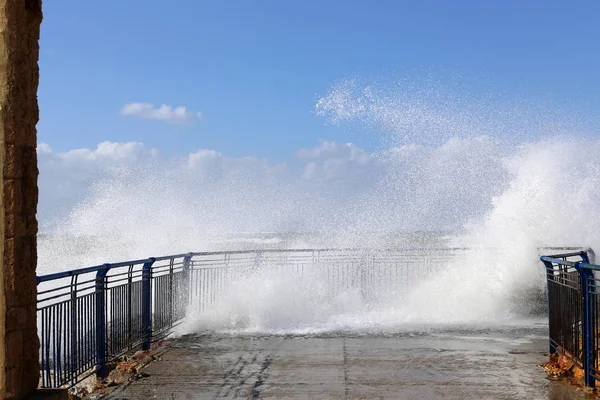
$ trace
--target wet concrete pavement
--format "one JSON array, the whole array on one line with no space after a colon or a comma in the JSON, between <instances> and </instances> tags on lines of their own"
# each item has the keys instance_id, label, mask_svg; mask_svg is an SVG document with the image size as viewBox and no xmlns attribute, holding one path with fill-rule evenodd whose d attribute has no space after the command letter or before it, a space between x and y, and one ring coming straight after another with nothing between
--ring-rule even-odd
<instances>
[{"instance_id":1,"label":"wet concrete pavement","mask_svg":"<svg viewBox=\"0 0 600 400\"><path fill-rule=\"evenodd\" d=\"M173 347L145 369L150 376L120 388L103 398L107 400L129 399L412 399L583 399L589 396L564 383L548 380L545 372L536 365L546 360L547 341L544 330L518 329L395 335L279 336L262 336L200 335L181 338L174 343Z\"/></svg>"}]
</instances>

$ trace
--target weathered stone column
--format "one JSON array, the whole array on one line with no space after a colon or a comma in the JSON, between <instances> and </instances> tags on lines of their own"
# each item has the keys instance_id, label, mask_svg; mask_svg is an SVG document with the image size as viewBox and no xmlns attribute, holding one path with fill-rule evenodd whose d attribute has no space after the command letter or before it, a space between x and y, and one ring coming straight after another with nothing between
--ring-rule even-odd
<instances>
[{"instance_id":1,"label":"weathered stone column","mask_svg":"<svg viewBox=\"0 0 600 400\"><path fill-rule=\"evenodd\" d=\"M39 343L36 326L36 286L35 281L37 257L36 245L37 227L36 213L38 196L37 183L38 174L36 152L36 126L39 116L37 98L39 75L38 65L40 24L42 19L41 0L0 0L0 160L2 180L2 188L0 219L0 266L0 394L2 399L24 399L35 391L39 382Z\"/></svg>"}]
</instances>

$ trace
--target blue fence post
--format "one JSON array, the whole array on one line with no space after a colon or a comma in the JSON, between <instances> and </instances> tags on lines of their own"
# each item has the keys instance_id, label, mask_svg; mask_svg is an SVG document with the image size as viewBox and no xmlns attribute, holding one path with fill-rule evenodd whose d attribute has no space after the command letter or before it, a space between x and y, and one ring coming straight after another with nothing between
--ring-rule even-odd
<instances>
[{"instance_id":1,"label":"blue fence post","mask_svg":"<svg viewBox=\"0 0 600 400\"><path fill-rule=\"evenodd\" d=\"M143 264L142 271L142 305L143 323L144 341L142 347L143 350L149 350L151 345L152 333L152 266L155 262L155 258L150 258Z\"/></svg>"},{"instance_id":2,"label":"blue fence post","mask_svg":"<svg viewBox=\"0 0 600 400\"><path fill-rule=\"evenodd\" d=\"M597 296L595 279L593 270L585 268L588 275L587 285L588 297L588 312L587 317L588 325L589 345L587 353L589 354L590 362L589 367L590 367L588 376L587 374L588 381L586 384L591 387L595 387L596 379L594 375L594 369L597 368L597 357L598 351L596 338L597 332Z\"/></svg>"},{"instance_id":3,"label":"blue fence post","mask_svg":"<svg viewBox=\"0 0 600 400\"><path fill-rule=\"evenodd\" d=\"M181 289L183 292L182 296L183 306L183 312L185 313L189 305L190 297L190 292L191 284L190 286L191 274L191 261L193 254L189 252L183 259L182 271L183 275L182 276L183 280Z\"/></svg>"},{"instance_id":4,"label":"blue fence post","mask_svg":"<svg viewBox=\"0 0 600 400\"><path fill-rule=\"evenodd\" d=\"M75 385L76 381L77 361L79 357L78 350L78 344L77 339L79 335L78 315L77 298L77 286L78 276L75 275L71 277L70 291L71 290L70 302L71 324L71 337L70 335L71 344L70 348L71 368L70 372L71 378L71 383Z\"/></svg>"},{"instance_id":5,"label":"blue fence post","mask_svg":"<svg viewBox=\"0 0 600 400\"><path fill-rule=\"evenodd\" d=\"M583 302L584 310L583 321L583 339L582 343L584 374L584 382L586 386L594 387L595 383L595 380L592 369L593 349L593 326L594 322L593 317L593 313L594 305L592 301L593 299L590 292L590 280L593 280L593 272L590 270L582 267L582 262L576 262L574 265L575 269L579 272L582 282ZM581 257L587 261L587 255Z\"/></svg>"},{"instance_id":6,"label":"blue fence post","mask_svg":"<svg viewBox=\"0 0 600 400\"><path fill-rule=\"evenodd\" d=\"M554 269L552 262L542 260L545 266L546 270L547 295L548 313L549 325L549 329L552 329L551 323L553 310L550 306L550 294L551 286L550 282L552 275L553 277ZM549 340L549 354L556 354L558 349L553 345L551 340ZM548 338L552 338L552 333L551 331Z\"/></svg>"},{"instance_id":7,"label":"blue fence post","mask_svg":"<svg viewBox=\"0 0 600 400\"><path fill-rule=\"evenodd\" d=\"M589 269L583 268L583 264L590 264L590 254L593 261L595 255L592 249L588 249L581 252L582 263L578 263L579 272L582 278L584 303L584 342L583 346L584 356L584 361L587 361L587 368L584 368L585 376L585 385L591 387L595 387L595 380L592 369L592 364L596 357L594 356L595 348L594 350L595 322L595 311L596 311L594 294L596 290L592 290L592 285L595 285L593 271Z\"/></svg>"},{"instance_id":8,"label":"blue fence post","mask_svg":"<svg viewBox=\"0 0 600 400\"><path fill-rule=\"evenodd\" d=\"M97 271L95 284L96 304L96 336L97 374L104 379L107 375L106 369L107 357L107 341L106 332L107 328L106 297L106 277L111 267L111 264L105 264L103 268Z\"/></svg>"}]
</instances>

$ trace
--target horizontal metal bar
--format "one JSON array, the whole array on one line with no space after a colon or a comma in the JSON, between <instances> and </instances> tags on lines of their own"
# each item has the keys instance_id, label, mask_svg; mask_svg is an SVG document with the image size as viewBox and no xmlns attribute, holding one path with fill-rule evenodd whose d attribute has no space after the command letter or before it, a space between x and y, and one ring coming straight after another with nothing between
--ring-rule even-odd
<instances>
[{"instance_id":1,"label":"horizontal metal bar","mask_svg":"<svg viewBox=\"0 0 600 400\"><path fill-rule=\"evenodd\" d=\"M588 269L596 271L600 271L600 265L599 265L588 263L583 262L580 264L581 268Z\"/></svg>"},{"instance_id":2,"label":"horizontal metal bar","mask_svg":"<svg viewBox=\"0 0 600 400\"><path fill-rule=\"evenodd\" d=\"M472 250L472 248L464 247L455 247L453 248L441 247L439 248L398 248L394 249L392 248L388 249L366 248L324 248L312 249L308 248L302 249L276 249L254 250L223 251L205 252L195 252L189 253L193 256L225 255L226 254L232 255L241 254L266 253L266 254L273 253L290 253L313 252L332 252L355 251L363 251L392 252L431 251L437 251L444 252L462 250Z\"/></svg>"},{"instance_id":3,"label":"horizontal metal bar","mask_svg":"<svg viewBox=\"0 0 600 400\"><path fill-rule=\"evenodd\" d=\"M571 261L565 260L561 258L554 258L557 256L543 256L539 258L542 260L540 261L552 262L550 263L561 265L573 267L575 267L575 264L580 263L582 262L578 261Z\"/></svg>"},{"instance_id":4,"label":"horizontal metal bar","mask_svg":"<svg viewBox=\"0 0 600 400\"><path fill-rule=\"evenodd\" d=\"M557 256L540 256L541 261L551 262L551 263L559 265L567 266L575 268L575 264L579 264L580 267L584 269L588 269L596 271L600 271L600 265L593 264L581 261L570 261L559 258L554 258ZM579 253L572 255L561 255L565 257L579 255Z\"/></svg>"},{"instance_id":5,"label":"horizontal metal bar","mask_svg":"<svg viewBox=\"0 0 600 400\"><path fill-rule=\"evenodd\" d=\"M157 261L161 261L185 257L190 253L182 254L159 257L153 257L145 259L114 263L110 263L66 271L37 276L37 284L58 279L89 273L96 272L101 270L128 267L135 265L141 265L152 260Z\"/></svg>"},{"instance_id":6,"label":"horizontal metal bar","mask_svg":"<svg viewBox=\"0 0 600 400\"><path fill-rule=\"evenodd\" d=\"M205 252L195 252L143 259L114 263L110 263L72 270L43 275L37 277L37 283L45 282L87 273L97 272L101 270L128 267L134 265L141 265L152 260L156 262L191 256L231 255L248 254L268 254L279 253L283 254L290 253L315 252L341 252L345 251L394 252L402 251L403 252L423 252L427 251L444 252L471 250L471 248L463 247L447 248L414 248L392 249L351 248L298 249L276 249L254 250L225 251Z\"/></svg>"},{"instance_id":7,"label":"horizontal metal bar","mask_svg":"<svg viewBox=\"0 0 600 400\"><path fill-rule=\"evenodd\" d=\"M388 249L360 248L321 248L313 249L309 248L301 249L276 249L254 250L224 251L202 252L195 252L157 257L114 263L110 263L43 275L37 277L37 283L39 283L82 274L95 272L107 268L111 269L135 265L141 265L152 260L157 262L190 256L232 255L264 253L291 253L314 252L330 252L359 251L396 252L400 251L405 252L422 252L427 251L446 252L470 250L473 249L468 247L438 248L418 248ZM541 247L537 249L556 250L574 250L578 248L564 247ZM568 253L575 255L580 253Z\"/></svg>"},{"instance_id":8,"label":"horizontal metal bar","mask_svg":"<svg viewBox=\"0 0 600 400\"><path fill-rule=\"evenodd\" d=\"M37 277L37 284L58 279L94 272L111 268L111 264L103 264L101 265L93 266L79 269L71 270L43 275Z\"/></svg>"}]
</instances>

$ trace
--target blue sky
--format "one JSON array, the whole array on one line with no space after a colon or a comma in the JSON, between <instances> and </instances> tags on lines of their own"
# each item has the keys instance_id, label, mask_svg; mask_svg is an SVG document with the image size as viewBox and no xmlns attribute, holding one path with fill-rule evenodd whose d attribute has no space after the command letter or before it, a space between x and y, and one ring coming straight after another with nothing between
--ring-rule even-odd
<instances>
[{"instance_id":1,"label":"blue sky","mask_svg":"<svg viewBox=\"0 0 600 400\"><path fill-rule=\"evenodd\" d=\"M492 90L514 98L547 99L573 107L588 116L598 105L600 56L597 43L600 32L600 3L593 1L562 2L548 1L313 1L211 1L189 0L167 1L137 0L96 2L65 0L45 2L40 55L41 71L39 141L49 143L55 151L93 147L103 141L126 142L139 141L168 155L189 153L201 148L213 149L234 157L249 155L277 160L288 156L303 147L313 147L319 138L343 142L351 141L366 149L377 149L378 141L355 126L331 126L314 113L314 104L338 81L354 77L391 81L403 75L419 79L431 73L439 80L463 80L474 90ZM119 114L121 109L132 102L186 107L187 112L201 113L203 118L183 125Z\"/></svg>"}]
</instances>

